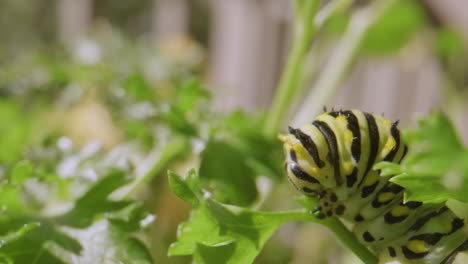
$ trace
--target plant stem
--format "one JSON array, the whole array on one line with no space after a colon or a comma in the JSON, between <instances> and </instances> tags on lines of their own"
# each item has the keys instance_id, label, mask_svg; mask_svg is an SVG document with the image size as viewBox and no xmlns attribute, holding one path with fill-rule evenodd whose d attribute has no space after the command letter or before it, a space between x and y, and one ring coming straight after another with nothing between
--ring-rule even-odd
<instances>
[{"instance_id":1,"label":"plant stem","mask_svg":"<svg viewBox=\"0 0 468 264\"><path fill-rule=\"evenodd\" d=\"M118 190L116 192L112 197L119 200L123 199L128 198L137 190L144 184L148 182L156 175L157 175L171 163L175 159L187 151L188 145L188 139L180 137L170 142L161 150L160 149L152 151L136 170L136 175L134 181Z\"/></svg>"},{"instance_id":2,"label":"plant stem","mask_svg":"<svg viewBox=\"0 0 468 264\"><path fill-rule=\"evenodd\" d=\"M304 101L301 108L293 121L293 125L300 125L309 121L312 117L317 115L321 110L323 106L327 104L335 93L348 70L353 63L356 56L359 52L361 43L366 35L370 27L396 0L388 0L386 1L376 1L367 8L357 11L352 17L347 31L340 41L331 58L326 67L321 74L313 90L308 95Z\"/></svg>"},{"instance_id":3,"label":"plant stem","mask_svg":"<svg viewBox=\"0 0 468 264\"><path fill-rule=\"evenodd\" d=\"M296 2L296 16L293 41L292 46L287 63L280 80L279 85L265 124L264 131L267 136L274 137L277 133L292 100L299 89L303 66L307 52L311 43L316 27L312 22L317 11L319 1L315 0L309 0L300 4Z\"/></svg>"},{"instance_id":4,"label":"plant stem","mask_svg":"<svg viewBox=\"0 0 468 264\"><path fill-rule=\"evenodd\" d=\"M378 263L377 257L368 250L363 244L359 242L355 235L345 227L339 219L335 217L330 217L322 220L317 218L312 214L304 210L292 210L294 211L276 212L274 213L276 218L283 223L290 221L306 221L321 224L325 226L333 232L341 242L366 264L374 264Z\"/></svg>"},{"instance_id":5,"label":"plant stem","mask_svg":"<svg viewBox=\"0 0 468 264\"><path fill-rule=\"evenodd\" d=\"M331 217L327 219L322 223L333 232L336 233L335 234L341 242L366 264L374 264L378 263L377 257L373 254L362 244L358 241L355 235L351 232L335 217Z\"/></svg>"}]
</instances>

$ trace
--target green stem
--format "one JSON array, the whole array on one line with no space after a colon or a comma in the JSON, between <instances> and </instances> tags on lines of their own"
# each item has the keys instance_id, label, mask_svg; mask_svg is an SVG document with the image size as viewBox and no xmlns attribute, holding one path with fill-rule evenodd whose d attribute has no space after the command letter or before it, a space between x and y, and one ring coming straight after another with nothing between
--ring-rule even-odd
<instances>
[{"instance_id":1,"label":"green stem","mask_svg":"<svg viewBox=\"0 0 468 264\"><path fill-rule=\"evenodd\" d=\"M279 83L278 90L273 101L272 106L266 121L264 131L267 136L274 137L278 131L281 124L288 109L288 107L300 87L300 82L302 74L302 70L307 52L311 43L316 28L312 22L316 14L319 0L309 0L304 3L296 3L296 23L292 46L285 69L284 70Z\"/></svg>"},{"instance_id":2,"label":"green stem","mask_svg":"<svg viewBox=\"0 0 468 264\"><path fill-rule=\"evenodd\" d=\"M378 263L377 257L373 254L362 244L358 241L355 235L344 226L342 222L335 217L331 217L323 221L324 225L332 231L345 246L349 249L366 264L374 264Z\"/></svg>"},{"instance_id":3,"label":"green stem","mask_svg":"<svg viewBox=\"0 0 468 264\"><path fill-rule=\"evenodd\" d=\"M274 214L277 219L283 223L291 221L304 221L316 223L321 224L325 226L333 232L341 242L366 264L374 264L378 263L377 257L368 250L363 244L359 242L355 235L345 227L339 219L335 217L330 217L322 220L317 218L316 216L304 210L292 210L294 211L275 212Z\"/></svg>"},{"instance_id":4,"label":"green stem","mask_svg":"<svg viewBox=\"0 0 468 264\"><path fill-rule=\"evenodd\" d=\"M123 199L128 198L137 190L143 185L148 182L157 175L163 170L175 159L187 151L188 145L188 140L182 137L174 140L168 143L162 150L152 151L136 170L136 175L134 181L118 190L116 192L113 196L114 199Z\"/></svg>"},{"instance_id":5,"label":"green stem","mask_svg":"<svg viewBox=\"0 0 468 264\"><path fill-rule=\"evenodd\" d=\"M293 122L294 125L299 125L309 121L311 117L316 116L326 104L330 102L331 98L335 93L340 85L344 77L353 63L356 56L359 52L360 46L370 27L396 0L388 0L386 1L376 1L370 6L364 9L356 11L351 20L347 31L340 41L331 58L326 67L321 74L313 90L308 95L304 101L300 110Z\"/></svg>"}]
</instances>

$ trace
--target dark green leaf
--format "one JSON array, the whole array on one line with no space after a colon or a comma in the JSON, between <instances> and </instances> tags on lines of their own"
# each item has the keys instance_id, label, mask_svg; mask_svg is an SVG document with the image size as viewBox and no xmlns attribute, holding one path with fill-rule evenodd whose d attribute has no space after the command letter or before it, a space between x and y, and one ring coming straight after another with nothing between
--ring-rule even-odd
<instances>
[{"instance_id":1,"label":"dark green leaf","mask_svg":"<svg viewBox=\"0 0 468 264\"><path fill-rule=\"evenodd\" d=\"M123 231L129 232L133 232L141 230L147 226L152 223L155 217L147 212L144 207L142 203L138 202L132 204L121 210L116 212L108 213L106 215L111 223L118 228Z\"/></svg>"},{"instance_id":2,"label":"dark green leaf","mask_svg":"<svg viewBox=\"0 0 468 264\"><path fill-rule=\"evenodd\" d=\"M180 176L175 173L171 171L168 171L168 175L169 183L171 189L179 198L192 205L197 206L199 202L198 198L188 185Z\"/></svg>"},{"instance_id":3,"label":"dark green leaf","mask_svg":"<svg viewBox=\"0 0 468 264\"><path fill-rule=\"evenodd\" d=\"M76 202L74 208L69 212L64 215L57 217L57 221L62 224L74 227L85 227L91 224L97 215L108 212L117 211L127 206L131 203L127 201L112 201L108 199L109 195L118 188L124 185L128 182L123 172L116 171L103 178L80 198Z\"/></svg>"},{"instance_id":4,"label":"dark green leaf","mask_svg":"<svg viewBox=\"0 0 468 264\"><path fill-rule=\"evenodd\" d=\"M229 144L215 140L209 142L201 156L202 159L199 172L201 183L208 183L212 186L217 199L224 202L240 205L247 205L252 203L257 197L257 191L255 183L254 173L246 163L244 155Z\"/></svg>"},{"instance_id":5,"label":"dark green leaf","mask_svg":"<svg viewBox=\"0 0 468 264\"><path fill-rule=\"evenodd\" d=\"M47 264L66 264L47 249L45 244L53 235L47 226L42 226L37 223L33 223L24 227L17 232L19 232L14 240L11 240L0 247L0 261L5 260L3 263L24 263Z\"/></svg>"},{"instance_id":6,"label":"dark green leaf","mask_svg":"<svg viewBox=\"0 0 468 264\"><path fill-rule=\"evenodd\" d=\"M6 245L20 239L27 234L40 226L40 223L34 222L33 223L29 223L24 225L17 230L16 230L5 235L0 237L0 250Z\"/></svg>"},{"instance_id":7,"label":"dark green leaf","mask_svg":"<svg viewBox=\"0 0 468 264\"><path fill-rule=\"evenodd\" d=\"M278 180L283 179L283 170L282 163L283 157L281 144L278 139L266 137L263 133L263 129L264 115L249 115L241 111L235 111L225 121L226 133L229 133L228 138L231 143L240 151L241 151L247 163L255 173L255 174L267 176L274 180Z\"/></svg>"},{"instance_id":8,"label":"dark green leaf","mask_svg":"<svg viewBox=\"0 0 468 264\"><path fill-rule=\"evenodd\" d=\"M50 228L50 240L54 241L56 243L62 248L68 251L77 255L81 253L82 247L80 243L76 240L65 233L56 229Z\"/></svg>"}]
</instances>

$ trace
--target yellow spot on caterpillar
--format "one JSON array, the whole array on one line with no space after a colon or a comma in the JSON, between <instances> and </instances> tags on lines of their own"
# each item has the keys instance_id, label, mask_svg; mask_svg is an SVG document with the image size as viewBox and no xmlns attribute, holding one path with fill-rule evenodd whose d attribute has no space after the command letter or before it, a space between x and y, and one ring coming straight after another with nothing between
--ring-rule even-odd
<instances>
[{"instance_id":1,"label":"yellow spot on caterpillar","mask_svg":"<svg viewBox=\"0 0 468 264\"><path fill-rule=\"evenodd\" d=\"M382 122L385 126L389 127L392 123L391 121L385 118L382 118Z\"/></svg>"},{"instance_id":2,"label":"yellow spot on caterpillar","mask_svg":"<svg viewBox=\"0 0 468 264\"><path fill-rule=\"evenodd\" d=\"M298 141L293 135L289 134L280 134L279 136L278 134L278 139L284 143L285 144L289 145L293 145L297 143Z\"/></svg>"},{"instance_id":3,"label":"yellow spot on caterpillar","mask_svg":"<svg viewBox=\"0 0 468 264\"><path fill-rule=\"evenodd\" d=\"M347 129L346 131L345 129L344 137L345 141L347 145L347 146L351 146L352 144L353 139L353 135L351 130Z\"/></svg>"},{"instance_id":4,"label":"yellow spot on caterpillar","mask_svg":"<svg viewBox=\"0 0 468 264\"><path fill-rule=\"evenodd\" d=\"M279 134L278 137L279 140L283 142L287 142L286 141L287 134Z\"/></svg>"},{"instance_id":5,"label":"yellow spot on caterpillar","mask_svg":"<svg viewBox=\"0 0 468 264\"><path fill-rule=\"evenodd\" d=\"M395 194L391 192L385 192L381 194L377 197L378 202L383 203L389 201L394 198Z\"/></svg>"},{"instance_id":6,"label":"yellow spot on caterpillar","mask_svg":"<svg viewBox=\"0 0 468 264\"><path fill-rule=\"evenodd\" d=\"M310 170L312 171L312 175L318 175L319 171L317 168L314 167Z\"/></svg>"},{"instance_id":7,"label":"yellow spot on caterpillar","mask_svg":"<svg viewBox=\"0 0 468 264\"><path fill-rule=\"evenodd\" d=\"M385 156L396 147L396 142L394 138L393 137L389 137L386 143L382 152L382 155Z\"/></svg>"},{"instance_id":8,"label":"yellow spot on caterpillar","mask_svg":"<svg viewBox=\"0 0 468 264\"><path fill-rule=\"evenodd\" d=\"M406 246L407 246L408 249L415 253L423 253L427 251L428 250L428 246L427 245L424 241L418 240L412 240L408 242Z\"/></svg>"},{"instance_id":9,"label":"yellow spot on caterpillar","mask_svg":"<svg viewBox=\"0 0 468 264\"><path fill-rule=\"evenodd\" d=\"M366 186L370 186L374 184L378 181L378 174L374 172L370 172L364 180L363 185Z\"/></svg>"},{"instance_id":10,"label":"yellow spot on caterpillar","mask_svg":"<svg viewBox=\"0 0 468 264\"><path fill-rule=\"evenodd\" d=\"M405 206L398 205L398 206L393 207L391 210L391 214L396 217L401 216L408 215L409 213L409 208Z\"/></svg>"},{"instance_id":11,"label":"yellow spot on caterpillar","mask_svg":"<svg viewBox=\"0 0 468 264\"><path fill-rule=\"evenodd\" d=\"M312 161L310 156L306 149L304 148L302 144L295 144L293 147L293 148L296 153L298 160L306 161L309 165L315 164L314 162L310 162L308 161Z\"/></svg>"},{"instance_id":12,"label":"yellow spot on caterpillar","mask_svg":"<svg viewBox=\"0 0 468 264\"><path fill-rule=\"evenodd\" d=\"M354 168L354 164L351 162L344 162L343 167L343 173L346 175L348 175L352 172Z\"/></svg>"},{"instance_id":13,"label":"yellow spot on caterpillar","mask_svg":"<svg viewBox=\"0 0 468 264\"><path fill-rule=\"evenodd\" d=\"M339 115L335 118L339 121L342 122L347 122L346 116L344 115Z\"/></svg>"}]
</instances>

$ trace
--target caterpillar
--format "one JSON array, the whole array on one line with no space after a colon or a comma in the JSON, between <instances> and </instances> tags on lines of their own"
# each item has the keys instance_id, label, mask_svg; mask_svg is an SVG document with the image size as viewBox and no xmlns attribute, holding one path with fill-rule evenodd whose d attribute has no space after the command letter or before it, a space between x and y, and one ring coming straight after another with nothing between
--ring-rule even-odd
<instances>
[{"instance_id":1,"label":"caterpillar","mask_svg":"<svg viewBox=\"0 0 468 264\"><path fill-rule=\"evenodd\" d=\"M379 263L435 264L450 263L458 251L465 250L468 244L468 233L463 219L458 217L442 203L438 204L424 204L420 202L403 201L403 187L389 181L392 176L381 176L379 171L372 168L377 163L383 161L400 163L406 155L408 148L402 140L398 126L398 121L393 122L381 116L353 109L354 110L323 112L312 123L308 123L298 128L289 127L289 133L280 137L283 142L286 156L285 168L287 176L292 185L304 194L318 199L319 203L314 212L318 218L337 216L343 221L348 222L359 241L368 247L379 259Z\"/></svg>"}]
</instances>

